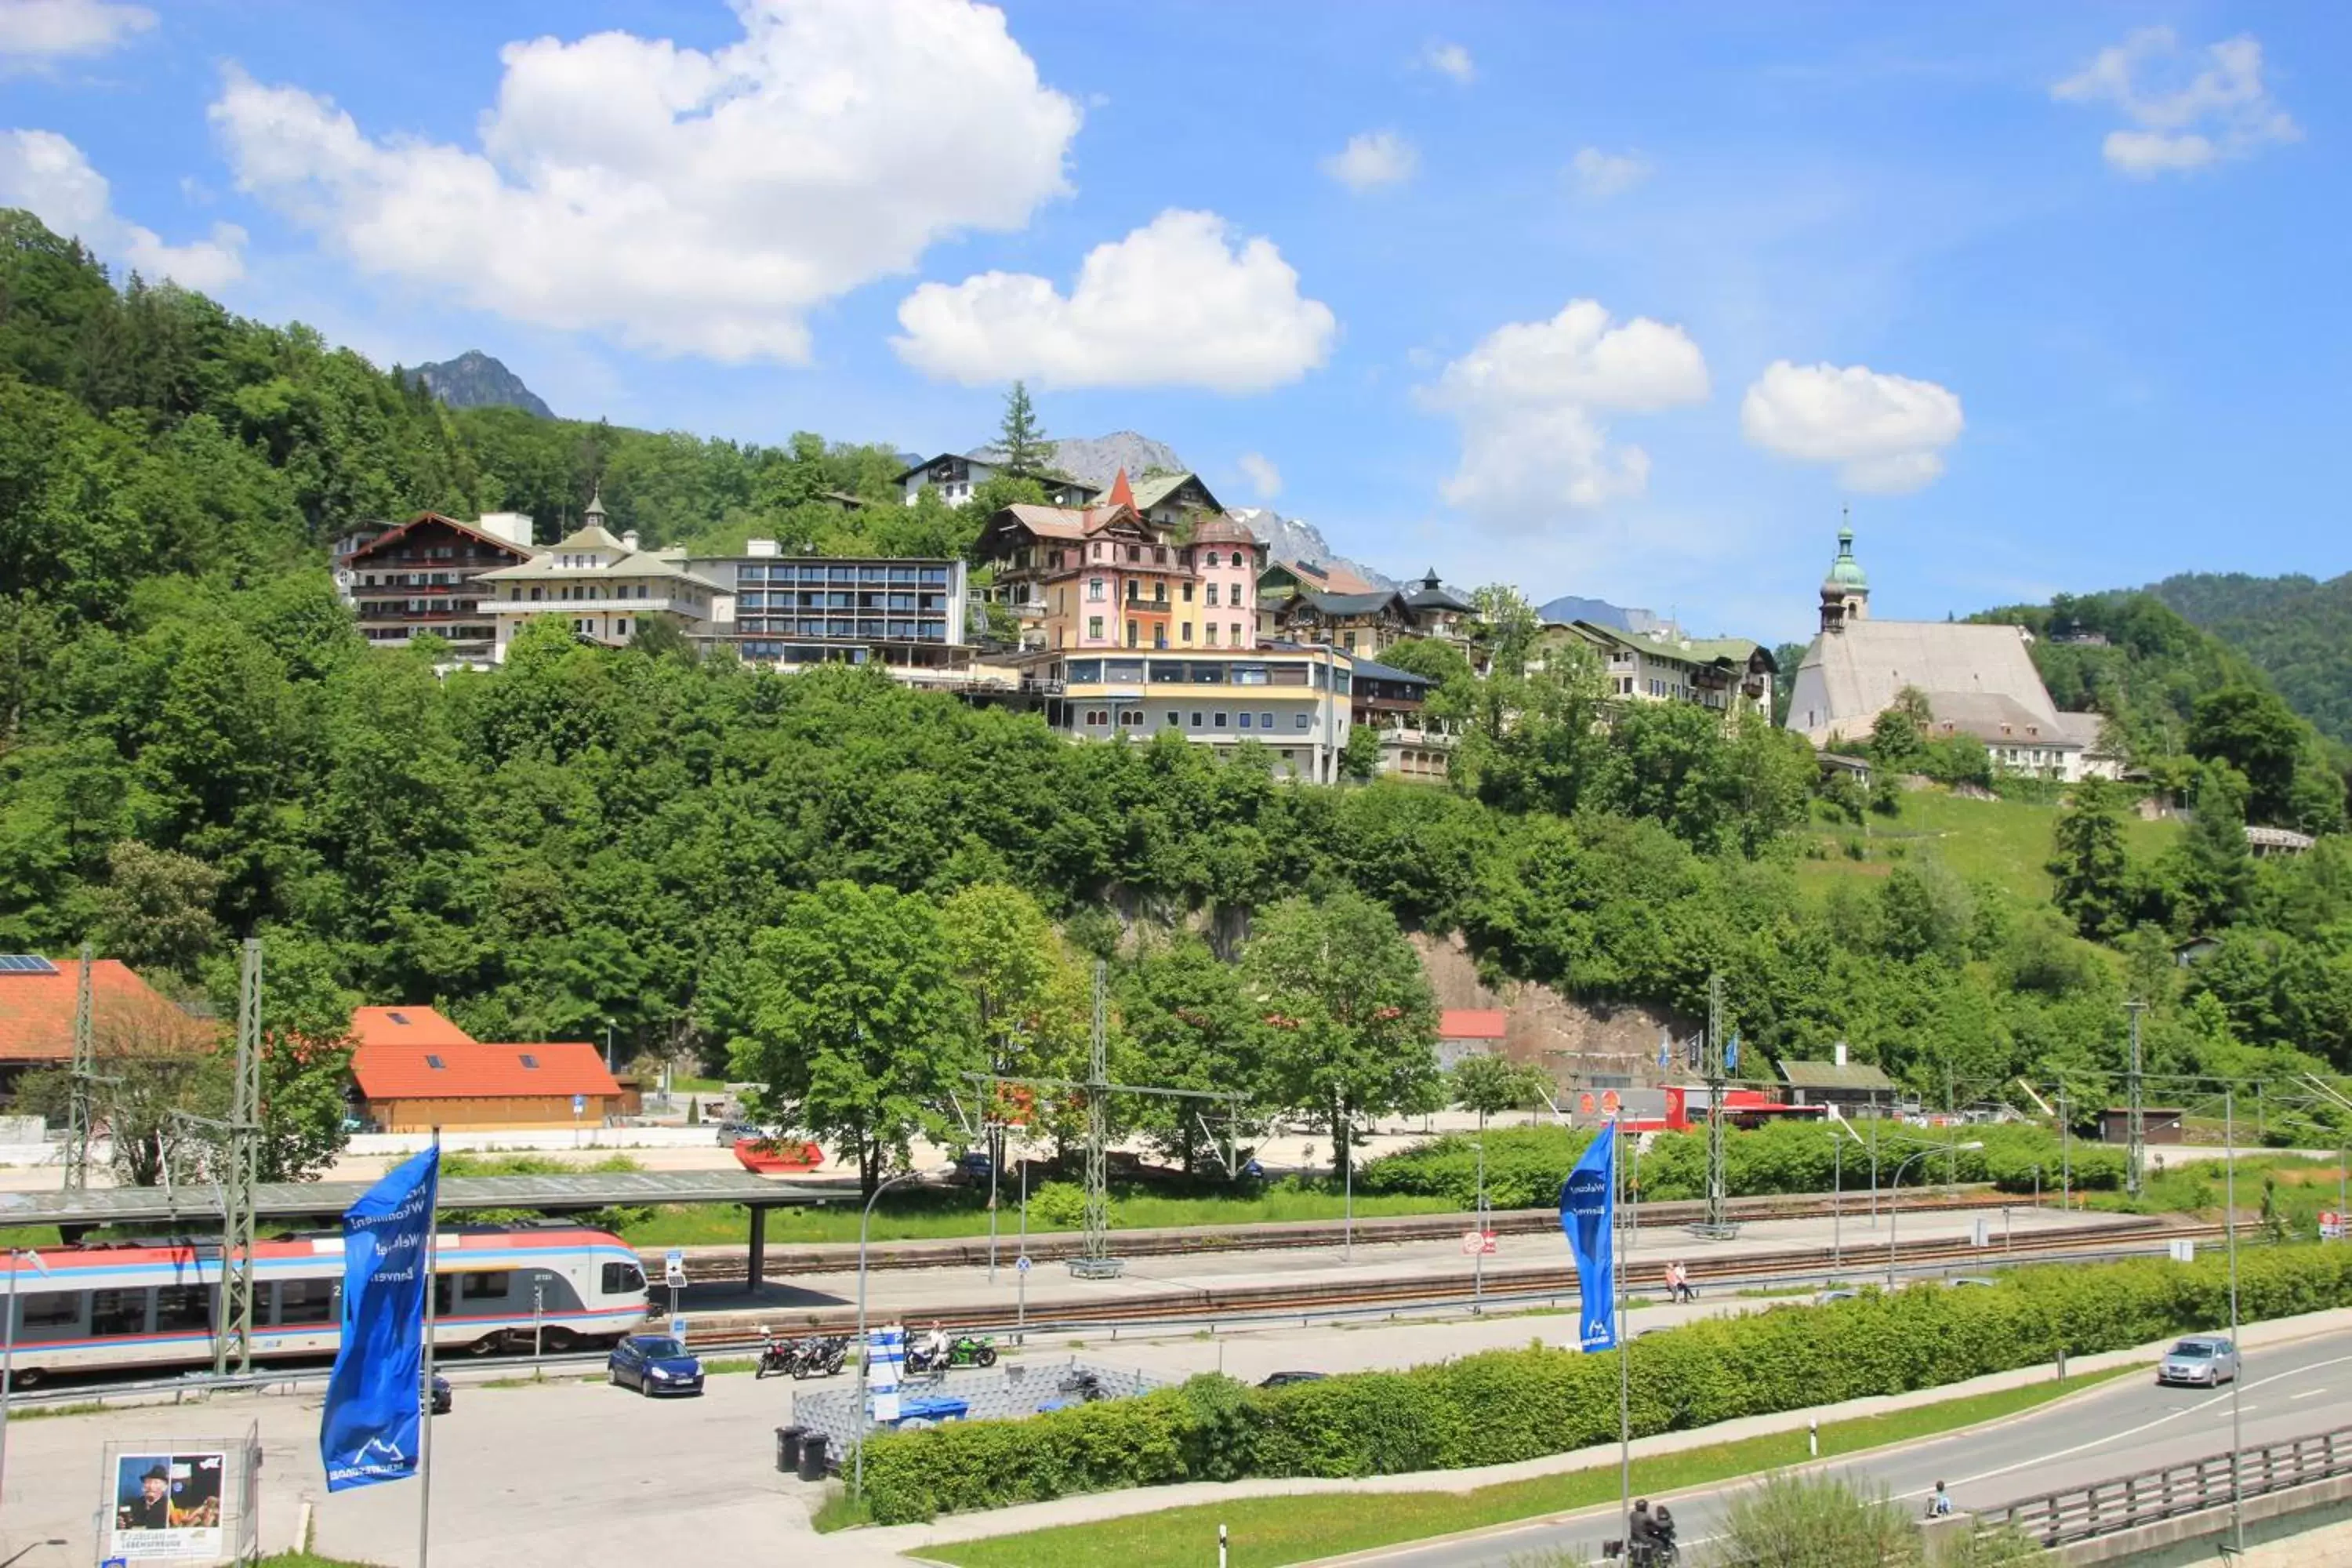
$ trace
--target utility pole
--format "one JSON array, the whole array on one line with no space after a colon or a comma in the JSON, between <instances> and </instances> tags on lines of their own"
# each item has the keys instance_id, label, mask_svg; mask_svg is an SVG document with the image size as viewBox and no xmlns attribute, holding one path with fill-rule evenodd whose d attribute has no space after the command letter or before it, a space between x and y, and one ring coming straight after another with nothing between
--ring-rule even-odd
<instances>
[{"instance_id":1,"label":"utility pole","mask_svg":"<svg viewBox=\"0 0 2352 1568\"><path fill-rule=\"evenodd\" d=\"M243 942L240 961L236 1073L226 1154L227 1165L221 1185L224 1216L222 1247L221 1326L215 1347L215 1375L226 1375L233 1356L239 1376L251 1372L255 1288L257 1226L256 1209L261 1119L260 1000L262 979L262 947L259 939L248 937Z\"/></svg>"},{"instance_id":2,"label":"utility pole","mask_svg":"<svg viewBox=\"0 0 2352 1568\"><path fill-rule=\"evenodd\" d=\"M1727 1046L1719 973L1711 973L1709 982L1708 1020L1703 1056L1703 1069L1708 1091L1706 1211L1703 1223L1692 1228L1696 1234L1713 1239L1727 1239L1738 1235L1728 1213L1727 1169L1727 1156L1724 1107L1727 1074Z\"/></svg>"},{"instance_id":3,"label":"utility pole","mask_svg":"<svg viewBox=\"0 0 2352 1568\"><path fill-rule=\"evenodd\" d=\"M2142 1194L2145 1152L2145 1137L2142 1076L2141 1016L2147 1004L2135 1000L2126 1003L2130 1022L2127 1119L2126 1185L2128 1194L2135 1199Z\"/></svg>"},{"instance_id":4,"label":"utility pole","mask_svg":"<svg viewBox=\"0 0 2352 1568\"><path fill-rule=\"evenodd\" d=\"M92 944L86 939L81 945L68 1083L69 1108L64 1176L64 1191L78 1194L86 1191L93 1119L92 1089L96 1080L92 1009Z\"/></svg>"},{"instance_id":5,"label":"utility pole","mask_svg":"<svg viewBox=\"0 0 2352 1568\"><path fill-rule=\"evenodd\" d=\"M1090 1073L1087 1088L1087 1123L1084 1229L1081 1256L1069 1263L1071 1274L1083 1279L1113 1279L1121 1272L1122 1263L1111 1256L1108 1237L1107 1160L1108 1086L1107 1058L1107 963L1097 957L1094 967L1090 1047Z\"/></svg>"}]
</instances>

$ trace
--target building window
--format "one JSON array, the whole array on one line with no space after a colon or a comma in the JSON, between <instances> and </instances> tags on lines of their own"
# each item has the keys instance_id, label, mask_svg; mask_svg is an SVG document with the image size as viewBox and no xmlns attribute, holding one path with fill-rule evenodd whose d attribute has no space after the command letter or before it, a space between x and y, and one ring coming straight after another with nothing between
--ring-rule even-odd
<instances>
[{"instance_id":1,"label":"building window","mask_svg":"<svg viewBox=\"0 0 2352 1568\"><path fill-rule=\"evenodd\" d=\"M1126 583L1126 601L1131 604L1139 602L1140 584L1138 580L1130 579Z\"/></svg>"},{"instance_id":2,"label":"building window","mask_svg":"<svg viewBox=\"0 0 2352 1568\"><path fill-rule=\"evenodd\" d=\"M1105 545L1097 543L1093 546L1092 558L1097 561L1104 559Z\"/></svg>"},{"instance_id":3,"label":"building window","mask_svg":"<svg viewBox=\"0 0 2352 1568\"><path fill-rule=\"evenodd\" d=\"M1089 579L1088 585L1087 597L1090 602L1101 602L1105 596L1104 578L1097 576Z\"/></svg>"},{"instance_id":4,"label":"building window","mask_svg":"<svg viewBox=\"0 0 2352 1568\"><path fill-rule=\"evenodd\" d=\"M1188 621L1181 624L1181 639L1183 643L1189 645L1193 641L1193 624Z\"/></svg>"},{"instance_id":5,"label":"building window","mask_svg":"<svg viewBox=\"0 0 2352 1568\"><path fill-rule=\"evenodd\" d=\"M1190 715L1190 728L1197 730L1202 727L1202 713L1195 710Z\"/></svg>"},{"instance_id":6,"label":"building window","mask_svg":"<svg viewBox=\"0 0 2352 1568\"><path fill-rule=\"evenodd\" d=\"M1130 563L1139 563L1141 556L1140 546L1131 544L1127 547L1127 560Z\"/></svg>"},{"instance_id":7,"label":"building window","mask_svg":"<svg viewBox=\"0 0 2352 1568\"><path fill-rule=\"evenodd\" d=\"M1176 710L1168 710L1164 716L1164 724L1169 727L1181 727L1181 714Z\"/></svg>"},{"instance_id":8,"label":"building window","mask_svg":"<svg viewBox=\"0 0 2352 1568\"><path fill-rule=\"evenodd\" d=\"M1357 648L1357 637L1354 631L1343 632L1342 646L1345 650L1352 652Z\"/></svg>"},{"instance_id":9,"label":"building window","mask_svg":"<svg viewBox=\"0 0 2352 1568\"><path fill-rule=\"evenodd\" d=\"M1243 646L1244 641L1242 623L1233 623L1230 626L1230 640L1232 645L1237 647Z\"/></svg>"},{"instance_id":10,"label":"building window","mask_svg":"<svg viewBox=\"0 0 2352 1568\"><path fill-rule=\"evenodd\" d=\"M1087 623L1087 636L1090 639L1100 640L1103 637L1103 616L1089 616Z\"/></svg>"},{"instance_id":11,"label":"building window","mask_svg":"<svg viewBox=\"0 0 2352 1568\"><path fill-rule=\"evenodd\" d=\"M1238 716L1238 727L1245 730L1253 728L1253 715L1247 711L1242 711Z\"/></svg>"},{"instance_id":12,"label":"building window","mask_svg":"<svg viewBox=\"0 0 2352 1568\"><path fill-rule=\"evenodd\" d=\"M1120 710L1118 714L1118 724L1128 727L1140 727L1143 721L1144 714L1140 709Z\"/></svg>"},{"instance_id":13,"label":"building window","mask_svg":"<svg viewBox=\"0 0 2352 1568\"><path fill-rule=\"evenodd\" d=\"M1231 553L1230 563L1234 568L1242 568L1244 563L1242 552L1237 550Z\"/></svg>"},{"instance_id":14,"label":"building window","mask_svg":"<svg viewBox=\"0 0 2352 1568\"><path fill-rule=\"evenodd\" d=\"M1228 716L1224 711L1214 711L1213 715L1213 728L1219 730L1227 729Z\"/></svg>"},{"instance_id":15,"label":"building window","mask_svg":"<svg viewBox=\"0 0 2352 1568\"><path fill-rule=\"evenodd\" d=\"M1266 730L1273 730L1275 722L1274 716L1271 712L1261 712L1260 717L1260 728Z\"/></svg>"},{"instance_id":16,"label":"building window","mask_svg":"<svg viewBox=\"0 0 2352 1568\"><path fill-rule=\"evenodd\" d=\"M1296 730L1303 731L1308 730L1310 726L1310 716L1307 713L1301 712L1294 715L1294 725Z\"/></svg>"},{"instance_id":17,"label":"building window","mask_svg":"<svg viewBox=\"0 0 2352 1568\"><path fill-rule=\"evenodd\" d=\"M1218 641L1218 628L1216 623L1205 623L1204 631L1206 643L1210 646L1216 646Z\"/></svg>"},{"instance_id":18,"label":"building window","mask_svg":"<svg viewBox=\"0 0 2352 1568\"><path fill-rule=\"evenodd\" d=\"M1205 587L1205 605L1214 608L1219 603L1219 592L1217 584L1210 583Z\"/></svg>"},{"instance_id":19,"label":"building window","mask_svg":"<svg viewBox=\"0 0 2352 1568\"><path fill-rule=\"evenodd\" d=\"M1190 604L1194 602L1195 585L1190 583L1181 585L1181 598L1184 603Z\"/></svg>"}]
</instances>

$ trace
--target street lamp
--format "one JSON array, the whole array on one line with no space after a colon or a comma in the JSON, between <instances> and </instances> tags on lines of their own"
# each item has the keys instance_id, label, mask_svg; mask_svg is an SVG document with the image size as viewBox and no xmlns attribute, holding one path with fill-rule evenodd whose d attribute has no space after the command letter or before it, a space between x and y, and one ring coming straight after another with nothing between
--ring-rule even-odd
<instances>
[{"instance_id":1,"label":"street lamp","mask_svg":"<svg viewBox=\"0 0 2352 1568\"><path fill-rule=\"evenodd\" d=\"M614 1033L616 1020L607 1016L603 1020L605 1037L604 1062L608 1074L615 1072L614 1055Z\"/></svg>"},{"instance_id":2,"label":"street lamp","mask_svg":"<svg viewBox=\"0 0 2352 1568\"><path fill-rule=\"evenodd\" d=\"M870 1406L867 1391L869 1358L866 1353L866 1300L867 1240L873 1209L879 1197L894 1184L914 1178L916 1173L909 1171L882 1181L866 1203L861 1220L858 1258L857 1313L857 1352L859 1356L858 1403L859 1440L854 1461L853 1495L862 1499L863 1443L870 1428Z\"/></svg>"},{"instance_id":3,"label":"street lamp","mask_svg":"<svg viewBox=\"0 0 2352 1568\"><path fill-rule=\"evenodd\" d=\"M1888 1253L1886 1288L1890 1292L1895 1288L1896 1246L1896 1217L1899 1201L1899 1186L1904 1170L1934 1153L1948 1151L1953 1152L1980 1150L1984 1146L1979 1140L1950 1145L1932 1145L1921 1149L1896 1164L1890 1185L1887 1210L1888 1221Z\"/></svg>"}]
</instances>

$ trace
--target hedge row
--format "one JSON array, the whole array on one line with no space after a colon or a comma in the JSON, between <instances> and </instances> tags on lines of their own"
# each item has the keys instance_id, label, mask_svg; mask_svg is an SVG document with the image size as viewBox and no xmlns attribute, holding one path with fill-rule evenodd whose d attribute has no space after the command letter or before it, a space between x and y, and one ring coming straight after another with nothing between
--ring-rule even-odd
<instances>
[{"instance_id":1,"label":"hedge row","mask_svg":"<svg viewBox=\"0 0 2352 1568\"><path fill-rule=\"evenodd\" d=\"M963 1423L870 1439L863 1473L873 1518L885 1524L1133 1486L1259 1477L1351 1478L1517 1461L1611 1441L1618 1435L1616 1359L1537 1345L1392 1373L1357 1373L1265 1392L1209 1373L1139 1398L1083 1405L1024 1421ZM1871 1395L1893 1394L2074 1355L2114 1350L2228 1322L2225 1261L2211 1256L2190 1266L2160 1261L2020 1269L1998 1287L1961 1290L1923 1285L1820 1307L1776 1309L1644 1335L1632 1344L1633 1426L1643 1436ZM2268 1248L2241 1257L2241 1316L2248 1321L2352 1304L2352 1247Z\"/></svg>"},{"instance_id":2,"label":"hedge row","mask_svg":"<svg viewBox=\"0 0 2352 1568\"><path fill-rule=\"evenodd\" d=\"M2036 1184L2055 1193L2069 1158L2076 1190L2115 1190L2122 1185L2122 1152L2076 1140L2068 1152L2054 1135L2037 1127L2008 1125L1966 1129L1951 1135L1958 1141L1981 1141L1985 1149L1930 1154L1911 1171L1909 1180L1941 1183L1949 1170L1959 1183L1992 1182L2005 1191L2032 1192ZM1727 1145L1728 1190L1735 1196L1828 1193L1840 1179L1850 1191L1869 1184L1869 1155L1852 1137L1822 1123L1788 1122L1730 1135ZM1556 1202L1559 1187L1591 1134L1556 1127L1490 1129L1485 1138L1489 1203L1499 1208L1542 1206ZM1475 1202L1477 1159L1471 1138L1452 1134L1369 1163L1356 1177L1360 1191L1449 1198L1467 1210ZM1703 1197L1706 1190L1706 1141L1703 1132L1658 1134L1639 1163L1642 1196L1659 1201ZM1881 1152L1882 1180L1891 1180L1895 1163L1946 1134L1895 1126Z\"/></svg>"}]
</instances>

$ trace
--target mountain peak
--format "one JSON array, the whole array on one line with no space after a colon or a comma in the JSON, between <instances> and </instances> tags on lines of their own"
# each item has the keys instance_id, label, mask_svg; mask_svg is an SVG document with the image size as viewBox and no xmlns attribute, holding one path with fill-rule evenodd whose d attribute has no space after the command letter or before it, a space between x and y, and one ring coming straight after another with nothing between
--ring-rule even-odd
<instances>
[{"instance_id":1,"label":"mountain peak","mask_svg":"<svg viewBox=\"0 0 2352 1568\"><path fill-rule=\"evenodd\" d=\"M553 411L500 361L478 350L469 350L452 360L412 367L402 373L412 384L421 383L439 402L453 408L499 406L516 407L541 418L554 418Z\"/></svg>"}]
</instances>

